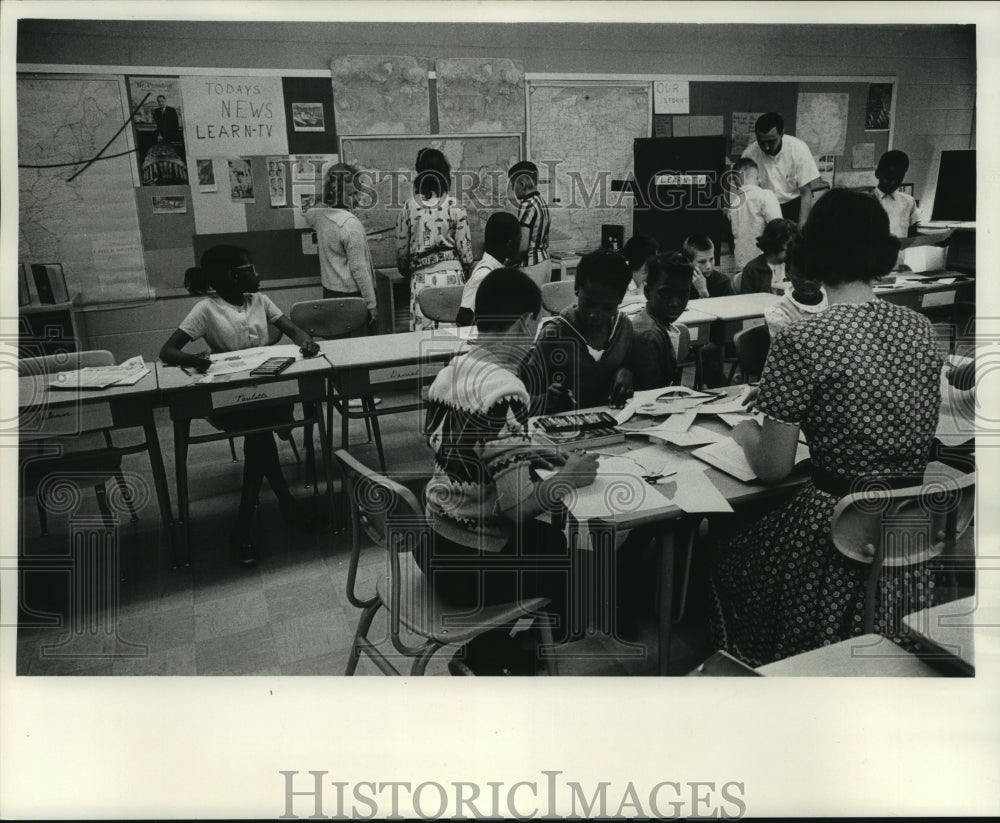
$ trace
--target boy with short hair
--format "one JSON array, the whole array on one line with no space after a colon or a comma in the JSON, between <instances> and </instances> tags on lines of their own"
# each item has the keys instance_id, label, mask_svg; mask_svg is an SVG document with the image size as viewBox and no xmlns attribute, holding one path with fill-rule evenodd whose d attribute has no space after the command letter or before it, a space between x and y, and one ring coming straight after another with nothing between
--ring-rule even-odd
<instances>
[{"instance_id":1,"label":"boy with short hair","mask_svg":"<svg viewBox=\"0 0 1000 823\"><path fill-rule=\"evenodd\" d=\"M731 278L714 268L714 244L708 236L703 234L693 234L685 239L682 247L685 257L692 264L694 271L690 295L691 299L734 295L734 291Z\"/></svg>"},{"instance_id":2,"label":"boy with short hair","mask_svg":"<svg viewBox=\"0 0 1000 823\"><path fill-rule=\"evenodd\" d=\"M540 287L551 280L551 263L548 253L550 222L549 209L537 188L538 178L538 170L535 164L529 161L520 161L512 166L508 172L510 187L518 203L518 220L522 228L520 247L520 266Z\"/></svg>"},{"instance_id":3,"label":"boy with short hair","mask_svg":"<svg viewBox=\"0 0 1000 823\"><path fill-rule=\"evenodd\" d=\"M438 596L455 605L468 607L471 615L484 606L539 596L551 598L547 611L560 617L559 630L566 631L568 590L566 568L555 558L567 556L562 532L536 516L555 507L568 488L590 485L596 476L597 459L581 452L566 456L532 444L527 427L529 394L517 371L534 338L541 306L540 288L524 273L508 267L490 271L479 287L474 308L479 335L466 354L457 355L435 378L429 390L425 432L434 454L434 472L425 492L427 517L433 532L432 551L414 554ZM510 637L510 627L481 634L457 655L478 674L534 673L534 650ZM555 473L540 481L536 469L556 469ZM454 658L450 670L461 670L462 664Z\"/></svg>"},{"instance_id":4,"label":"boy with short hair","mask_svg":"<svg viewBox=\"0 0 1000 823\"><path fill-rule=\"evenodd\" d=\"M752 158L742 157L734 163L732 169L732 189L729 205L726 211L734 238L734 256L737 269L742 270L758 253L755 243L769 221L781 218L781 209L775 193L759 186L759 168Z\"/></svg>"},{"instance_id":5,"label":"boy with short hair","mask_svg":"<svg viewBox=\"0 0 1000 823\"><path fill-rule=\"evenodd\" d=\"M674 324L686 308L694 272L692 267L681 254L675 252L656 256L648 260L648 275L644 285L646 304L642 311L631 318L635 336L633 347L633 381L635 390L645 390L670 385L676 377L680 332Z\"/></svg>"},{"instance_id":6,"label":"boy with short hair","mask_svg":"<svg viewBox=\"0 0 1000 823\"><path fill-rule=\"evenodd\" d=\"M882 154L874 174L878 180L878 186L872 193L889 216L890 232L898 238L918 235L916 228L919 219L914 198L910 195L899 190L909 167L909 158L903 151L892 150Z\"/></svg>"},{"instance_id":7,"label":"boy with short hair","mask_svg":"<svg viewBox=\"0 0 1000 823\"><path fill-rule=\"evenodd\" d=\"M506 265L518 255L521 231L517 218L508 212L494 212L487 221L484 233L484 255L474 268L463 290L460 307L456 320L458 326L469 326L473 324L476 297L479 286L490 272Z\"/></svg>"}]
</instances>

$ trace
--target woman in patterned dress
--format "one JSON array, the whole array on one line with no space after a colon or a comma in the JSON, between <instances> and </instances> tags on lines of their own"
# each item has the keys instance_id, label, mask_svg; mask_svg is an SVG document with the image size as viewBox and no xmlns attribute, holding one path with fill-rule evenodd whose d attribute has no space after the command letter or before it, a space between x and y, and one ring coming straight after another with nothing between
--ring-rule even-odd
<instances>
[{"instance_id":1,"label":"woman in patterned dress","mask_svg":"<svg viewBox=\"0 0 1000 823\"><path fill-rule=\"evenodd\" d=\"M418 154L412 195L404 205L397 224L397 267L401 274L410 279L410 330L433 329L434 323L422 315L416 297L424 288L463 284L474 263L469 225L466 210L458 206L454 197L448 194L450 185L450 165L441 151L433 148L423 148Z\"/></svg>"},{"instance_id":2,"label":"woman in patterned dress","mask_svg":"<svg viewBox=\"0 0 1000 823\"><path fill-rule=\"evenodd\" d=\"M870 282L891 270L899 247L876 200L855 192L834 188L812 208L794 257L797 268L826 286L830 306L826 312L783 328L772 341L755 405L764 415L763 426L748 420L732 431L762 482L777 483L792 471L800 428L805 434L811 451L812 479L789 501L739 533L715 553L712 572L714 640L723 648L755 667L863 633L864 584L870 567L841 555L830 541L830 518L840 498L870 482L882 488L919 484L926 465L939 413L941 361L931 323L919 313L876 298ZM901 616L930 605L932 579L924 564L884 570L876 597L876 633L896 635Z\"/></svg>"}]
</instances>

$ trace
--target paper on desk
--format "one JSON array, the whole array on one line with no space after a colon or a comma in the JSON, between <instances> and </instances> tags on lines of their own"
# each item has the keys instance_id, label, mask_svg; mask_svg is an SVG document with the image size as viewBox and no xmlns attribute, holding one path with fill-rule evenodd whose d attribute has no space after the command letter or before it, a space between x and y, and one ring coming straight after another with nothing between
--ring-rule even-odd
<instances>
[{"instance_id":1,"label":"paper on desk","mask_svg":"<svg viewBox=\"0 0 1000 823\"><path fill-rule=\"evenodd\" d=\"M900 239L900 246L901 250L923 246L935 245L944 241L953 234L954 228L945 231L919 235Z\"/></svg>"},{"instance_id":2,"label":"paper on desk","mask_svg":"<svg viewBox=\"0 0 1000 823\"><path fill-rule=\"evenodd\" d=\"M757 411L749 412L745 410L741 412L719 413L718 415L721 420L731 427L735 427L744 421L758 419L763 415Z\"/></svg>"},{"instance_id":3,"label":"paper on desk","mask_svg":"<svg viewBox=\"0 0 1000 823\"><path fill-rule=\"evenodd\" d=\"M564 495L563 502L576 518L581 520L600 519L615 519L625 515L668 508L671 504L655 487L645 482L641 476L644 472L635 461L617 456L602 458L599 462L596 480L590 486L572 489ZM543 478L552 473L539 470L538 475Z\"/></svg>"},{"instance_id":4,"label":"paper on desk","mask_svg":"<svg viewBox=\"0 0 1000 823\"><path fill-rule=\"evenodd\" d=\"M747 411L747 407L743 405L743 400L753 387L747 386L743 386L741 390L728 398L728 399L704 403L697 408L697 414L713 414L720 415L725 414L744 413Z\"/></svg>"},{"instance_id":5,"label":"paper on desk","mask_svg":"<svg viewBox=\"0 0 1000 823\"><path fill-rule=\"evenodd\" d=\"M744 482L750 482L758 477L748 462L742 447L731 438L725 440L691 451L692 455L729 474ZM803 443L798 443L794 462L797 464L809 458L809 448Z\"/></svg>"},{"instance_id":6,"label":"paper on desk","mask_svg":"<svg viewBox=\"0 0 1000 823\"><path fill-rule=\"evenodd\" d=\"M646 434L658 436L669 433L682 433L687 432L694 421L696 417L696 411L692 409L687 411L673 414L649 429L643 429L641 434Z\"/></svg>"},{"instance_id":7,"label":"paper on desk","mask_svg":"<svg viewBox=\"0 0 1000 823\"><path fill-rule=\"evenodd\" d=\"M251 370L262 364L267 360L274 357L294 357L297 361L303 358L299 347L293 344L285 344L247 349L231 352L226 352L208 355L212 364L205 374L211 377L216 377Z\"/></svg>"},{"instance_id":8,"label":"paper on desk","mask_svg":"<svg viewBox=\"0 0 1000 823\"><path fill-rule=\"evenodd\" d=\"M661 427L657 426L641 431L642 434L665 441L680 447L686 447L702 445L718 442L725 439L727 435L715 432L700 426L692 426L685 432L680 432L665 430Z\"/></svg>"},{"instance_id":9,"label":"paper on desk","mask_svg":"<svg viewBox=\"0 0 1000 823\"><path fill-rule=\"evenodd\" d=\"M732 508L725 497L705 474L705 466L699 464L685 463L678 470L675 478L676 486L672 499L672 503L687 513L732 512Z\"/></svg>"},{"instance_id":10,"label":"paper on desk","mask_svg":"<svg viewBox=\"0 0 1000 823\"><path fill-rule=\"evenodd\" d=\"M111 366L89 367L74 371L56 373L50 381L50 386L63 389L80 388L105 388L111 386L133 385L151 372L140 355L127 360L120 364Z\"/></svg>"}]
</instances>

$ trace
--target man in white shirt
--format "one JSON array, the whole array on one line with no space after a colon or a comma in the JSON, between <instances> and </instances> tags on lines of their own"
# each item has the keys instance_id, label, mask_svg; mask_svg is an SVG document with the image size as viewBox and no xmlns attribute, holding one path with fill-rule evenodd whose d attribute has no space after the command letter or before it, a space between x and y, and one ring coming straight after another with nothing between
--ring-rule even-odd
<instances>
[{"instance_id":1,"label":"man in white shirt","mask_svg":"<svg viewBox=\"0 0 1000 823\"><path fill-rule=\"evenodd\" d=\"M755 161L747 157L742 157L733 164L731 182L733 187L727 212L734 238L734 255L736 267L740 271L759 254L757 241L769 221L783 217L780 206L774 192L759 187L759 170Z\"/></svg>"},{"instance_id":2,"label":"man in white shirt","mask_svg":"<svg viewBox=\"0 0 1000 823\"><path fill-rule=\"evenodd\" d=\"M889 217L890 231L893 235L900 239L917 234L915 227L919 221L914 198L910 195L898 190L909 168L909 157L902 151L894 150L882 154L874 174L878 180L878 185L873 194Z\"/></svg>"},{"instance_id":3,"label":"man in white shirt","mask_svg":"<svg viewBox=\"0 0 1000 823\"><path fill-rule=\"evenodd\" d=\"M784 121L780 114L770 111L758 118L755 124L756 142L748 146L742 155L755 161L759 170L761 187L773 191L777 198L784 217L803 225L807 217L813 201L811 185L820 175L809 147L801 140L791 135L784 135Z\"/></svg>"}]
</instances>

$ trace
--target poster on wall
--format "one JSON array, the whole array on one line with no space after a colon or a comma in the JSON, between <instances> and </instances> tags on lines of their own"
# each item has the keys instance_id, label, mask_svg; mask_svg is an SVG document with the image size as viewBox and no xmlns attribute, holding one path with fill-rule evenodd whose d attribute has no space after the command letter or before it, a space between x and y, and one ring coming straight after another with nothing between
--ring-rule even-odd
<instances>
[{"instance_id":1,"label":"poster on wall","mask_svg":"<svg viewBox=\"0 0 1000 823\"><path fill-rule=\"evenodd\" d=\"M814 156L831 154L841 156L845 154L849 103L849 95L845 93L814 92L799 92L798 97L795 136L807 143Z\"/></svg>"},{"instance_id":2,"label":"poster on wall","mask_svg":"<svg viewBox=\"0 0 1000 823\"><path fill-rule=\"evenodd\" d=\"M825 182L828 187L833 187L834 179L835 159L835 155L822 155L816 159L819 175L819 179Z\"/></svg>"},{"instance_id":3,"label":"poster on wall","mask_svg":"<svg viewBox=\"0 0 1000 823\"><path fill-rule=\"evenodd\" d=\"M215 177L214 165L212 159L198 159L196 163L199 187L199 192L206 193L216 192L218 188Z\"/></svg>"},{"instance_id":4,"label":"poster on wall","mask_svg":"<svg viewBox=\"0 0 1000 823\"><path fill-rule=\"evenodd\" d=\"M888 131L890 125L893 83L875 83L869 84L865 120L865 131Z\"/></svg>"},{"instance_id":5,"label":"poster on wall","mask_svg":"<svg viewBox=\"0 0 1000 823\"><path fill-rule=\"evenodd\" d=\"M875 167L875 143L859 143L852 146L852 169L869 169Z\"/></svg>"},{"instance_id":6,"label":"poster on wall","mask_svg":"<svg viewBox=\"0 0 1000 823\"><path fill-rule=\"evenodd\" d=\"M735 158L740 157L747 147L754 139L754 125L763 112L733 112L731 120L731 146L730 155Z\"/></svg>"},{"instance_id":7,"label":"poster on wall","mask_svg":"<svg viewBox=\"0 0 1000 823\"><path fill-rule=\"evenodd\" d=\"M271 207L282 207L287 204L286 185L286 170L287 158L269 157L267 161L270 203Z\"/></svg>"},{"instance_id":8,"label":"poster on wall","mask_svg":"<svg viewBox=\"0 0 1000 823\"><path fill-rule=\"evenodd\" d=\"M251 164L249 158L233 158L228 160L230 184L230 194L232 202L255 203L253 178Z\"/></svg>"},{"instance_id":9,"label":"poster on wall","mask_svg":"<svg viewBox=\"0 0 1000 823\"><path fill-rule=\"evenodd\" d=\"M201 157L228 157L258 155L288 154L283 95L281 78L268 76L240 77L203 75L180 77L180 87L185 105L183 115L185 143L193 155Z\"/></svg>"},{"instance_id":10,"label":"poster on wall","mask_svg":"<svg viewBox=\"0 0 1000 823\"><path fill-rule=\"evenodd\" d=\"M130 103L133 109L139 107L133 120L137 162L142 186L154 186L185 184L188 180L184 138L182 97L179 77L127 77Z\"/></svg>"},{"instance_id":11,"label":"poster on wall","mask_svg":"<svg viewBox=\"0 0 1000 823\"><path fill-rule=\"evenodd\" d=\"M293 128L295 132L325 132L325 120L322 102L291 102L291 109Z\"/></svg>"}]
</instances>

